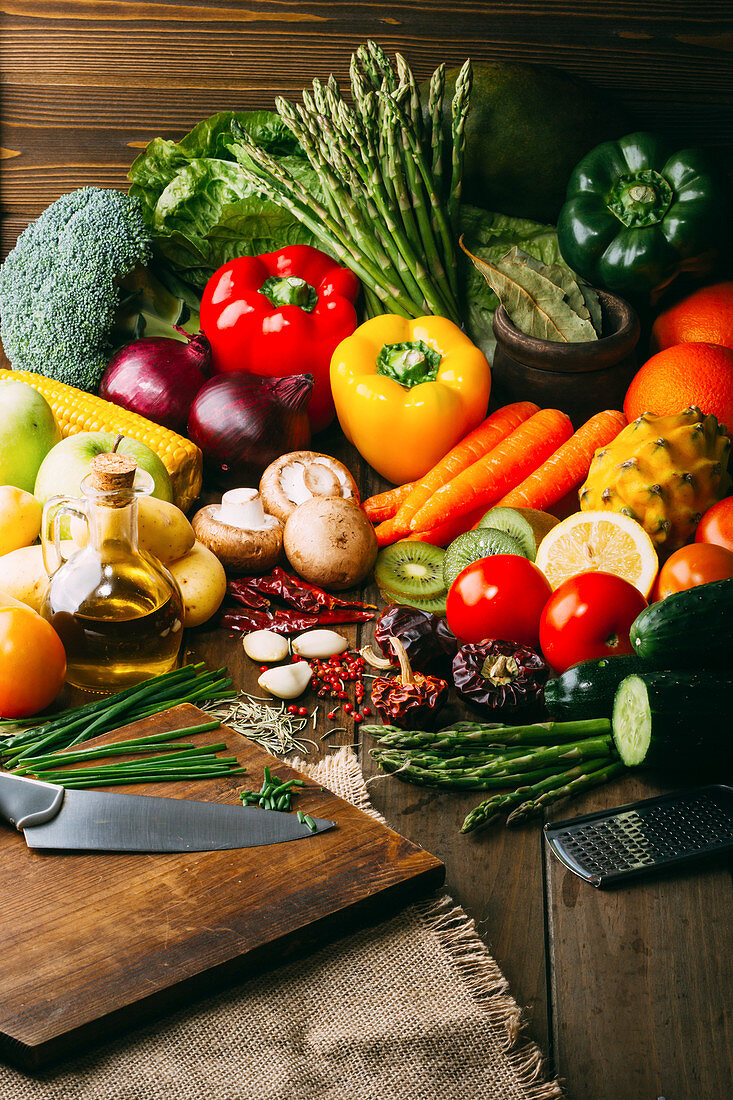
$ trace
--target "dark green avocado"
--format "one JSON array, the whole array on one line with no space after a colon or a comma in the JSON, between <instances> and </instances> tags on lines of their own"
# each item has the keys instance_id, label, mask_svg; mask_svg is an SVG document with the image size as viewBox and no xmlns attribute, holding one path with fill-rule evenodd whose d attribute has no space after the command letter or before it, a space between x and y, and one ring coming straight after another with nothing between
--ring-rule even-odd
<instances>
[{"instance_id":1,"label":"dark green avocado","mask_svg":"<svg viewBox=\"0 0 733 1100\"><path fill-rule=\"evenodd\" d=\"M473 62L474 80L466 132L466 155L462 201L488 210L547 223L557 220L571 172L586 153L601 142L629 132L630 120L607 92L549 66L498 62ZM446 70L446 89L443 108L444 131L450 133L451 102L459 67ZM423 106L427 105L429 81L420 87Z\"/></svg>"}]
</instances>

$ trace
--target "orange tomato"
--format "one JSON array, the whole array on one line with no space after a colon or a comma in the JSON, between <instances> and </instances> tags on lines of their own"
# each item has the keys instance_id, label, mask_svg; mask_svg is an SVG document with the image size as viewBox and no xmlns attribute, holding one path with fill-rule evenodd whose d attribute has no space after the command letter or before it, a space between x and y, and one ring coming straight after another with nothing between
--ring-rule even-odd
<instances>
[{"instance_id":1,"label":"orange tomato","mask_svg":"<svg viewBox=\"0 0 733 1100\"><path fill-rule=\"evenodd\" d=\"M696 530L695 543L715 544L733 552L733 496L728 496L715 504L704 514Z\"/></svg>"},{"instance_id":2,"label":"orange tomato","mask_svg":"<svg viewBox=\"0 0 733 1100\"><path fill-rule=\"evenodd\" d=\"M66 657L63 645L52 626L29 607L6 606L0 608L0 716L4 718L23 718L41 711L51 703L63 685L66 671Z\"/></svg>"},{"instance_id":3,"label":"orange tomato","mask_svg":"<svg viewBox=\"0 0 733 1100\"><path fill-rule=\"evenodd\" d=\"M733 553L723 547L711 544L695 543L681 548L671 555L660 569L655 588L655 598L663 599L672 594L706 583L733 577Z\"/></svg>"}]
</instances>

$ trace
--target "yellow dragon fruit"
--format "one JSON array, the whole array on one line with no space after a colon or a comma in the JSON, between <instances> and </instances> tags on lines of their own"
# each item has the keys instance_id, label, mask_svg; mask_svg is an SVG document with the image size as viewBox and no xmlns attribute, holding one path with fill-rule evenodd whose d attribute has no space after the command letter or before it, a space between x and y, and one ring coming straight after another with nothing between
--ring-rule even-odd
<instances>
[{"instance_id":1,"label":"yellow dragon fruit","mask_svg":"<svg viewBox=\"0 0 733 1100\"><path fill-rule=\"evenodd\" d=\"M725 494L729 483L728 466L730 440L723 425L712 415L703 415L699 408L691 406L678 415L658 416L645 413L622 430L613 442L595 452L586 481L579 493L581 511L609 510L622 513L638 521L648 532L658 551L663 557L692 540L702 514Z\"/></svg>"}]
</instances>

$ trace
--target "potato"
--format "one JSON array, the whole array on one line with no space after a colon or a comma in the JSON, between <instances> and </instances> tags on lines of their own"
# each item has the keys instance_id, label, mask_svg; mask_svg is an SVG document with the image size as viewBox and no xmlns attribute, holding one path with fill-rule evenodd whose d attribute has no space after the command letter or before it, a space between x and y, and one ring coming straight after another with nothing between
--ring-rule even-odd
<instances>
[{"instance_id":1,"label":"potato","mask_svg":"<svg viewBox=\"0 0 733 1100\"><path fill-rule=\"evenodd\" d=\"M32 494L16 487L4 485L0 487L0 555L4 555L23 547L29 547L37 538L40 532L42 513L42 505Z\"/></svg>"},{"instance_id":2,"label":"potato","mask_svg":"<svg viewBox=\"0 0 733 1100\"><path fill-rule=\"evenodd\" d=\"M173 504L151 497L141 497L138 506L138 544L140 548L147 551L167 565L183 557L194 547L195 539L193 528L183 512Z\"/></svg>"},{"instance_id":3,"label":"potato","mask_svg":"<svg viewBox=\"0 0 733 1100\"><path fill-rule=\"evenodd\" d=\"M177 582L181 591L184 603L184 627L198 626L210 619L222 603L226 592L226 577L224 569L217 557L201 543L195 542L193 548L182 557L168 565L169 570Z\"/></svg>"},{"instance_id":4,"label":"potato","mask_svg":"<svg viewBox=\"0 0 733 1100\"><path fill-rule=\"evenodd\" d=\"M191 525L183 512L173 504L156 498L144 496L138 500L138 545L140 549L150 553L166 565L182 557L194 547L195 535ZM77 547L86 546L88 539L87 523L72 516L70 521L72 538Z\"/></svg>"},{"instance_id":5,"label":"potato","mask_svg":"<svg viewBox=\"0 0 733 1100\"><path fill-rule=\"evenodd\" d=\"M42 547L37 545L17 549L0 557L0 590L8 595L31 607L34 611L39 612L49 580L43 561Z\"/></svg>"}]
</instances>

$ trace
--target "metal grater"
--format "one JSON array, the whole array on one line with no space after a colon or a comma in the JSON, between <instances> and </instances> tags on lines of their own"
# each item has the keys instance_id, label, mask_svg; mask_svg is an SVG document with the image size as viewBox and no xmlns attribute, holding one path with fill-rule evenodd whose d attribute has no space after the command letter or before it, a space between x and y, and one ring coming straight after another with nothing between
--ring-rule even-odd
<instances>
[{"instance_id":1,"label":"metal grater","mask_svg":"<svg viewBox=\"0 0 733 1100\"><path fill-rule=\"evenodd\" d=\"M733 850L733 787L722 785L708 785L643 800L627 805L545 825L544 834L551 851L571 871L594 886L603 888L640 875Z\"/></svg>"}]
</instances>

